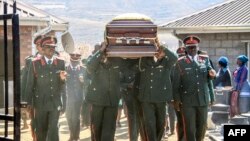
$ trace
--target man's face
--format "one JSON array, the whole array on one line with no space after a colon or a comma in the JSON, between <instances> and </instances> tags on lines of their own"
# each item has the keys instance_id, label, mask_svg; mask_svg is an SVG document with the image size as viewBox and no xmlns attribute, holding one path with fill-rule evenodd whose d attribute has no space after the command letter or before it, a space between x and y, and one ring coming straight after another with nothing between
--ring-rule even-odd
<instances>
[{"instance_id":1,"label":"man's face","mask_svg":"<svg viewBox=\"0 0 250 141\"><path fill-rule=\"evenodd\" d=\"M55 46L53 46L45 45L43 48L43 52L45 56L51 58L54 54L55 50Z\"/></svg>"},{"instance_id":2,"label":"man's face","mask_svg":"<svg viewBox=\"0 0 250 141\"><path fill-rule=\"evenodd\" d=\"M242 64L242 61L239 59L238 58L236 63L238 66L242 66L243 62Z\"/></svg>"},{"instance_id":3,"label":"man's face","mask_svg":"<svg viewBox=\"0 0 250 141\"><path fill-rule=\"evenodd\" d=\"M190 46L186 47L186 52L187 50L188 55L193 56L195 56L197 54L198 48L195 44L194 46Z\"/></svg>"}]
</instances>

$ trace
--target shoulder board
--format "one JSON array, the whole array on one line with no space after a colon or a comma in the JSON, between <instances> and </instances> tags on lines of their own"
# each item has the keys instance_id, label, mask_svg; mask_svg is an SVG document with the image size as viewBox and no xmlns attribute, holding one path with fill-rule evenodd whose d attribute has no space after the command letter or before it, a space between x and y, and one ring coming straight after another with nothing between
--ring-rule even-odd
<instances>
[{"instance_id":1,"label":"shoulder board","mask_svg":"<svg viewBox=\"0 0 250 141\"><path fill-rule=\"evenodd\" d=\"M35 59L34 57L32 61L35 62L41 60L41 57L35 57Z\"/></svg>"},{"instance_id":2,"label":"shoulder board","mask_svg":"<svg viewBox=\"0 0 250 141\"><path fill-rule=\"evenodd\" d=\"M200 55L200 54L197 56L204 58L209 58L209 56L207 55Z\"/></svg>"},{"instance_id":3,"label":"shoulder board","mask_svg":"<svg viewBox=\"0 0 250 141\"><path fill-rule=\"evenodd\" d=\"M59 60L64 61L64 58L56 56L55 58Z\"/></svg>"},{"instance_id":4,"label":"shoulder board","mask_svg":"<svg viewBox=\"0 0 250 141\"><path fill-rule=\"evenodd\" d=\"M32 55L25 57L25 60L30 59L34 57L35 56Z\"/></svg>"},{"instance_id":5,"label":"shoulder board","mask_svg":"<svg viewBox=\"0 0 250 141\"><path fill-rule=\"evenodd\" d=\"M179 61L183 60L187 57L185 56L181 56L183 57L179 57L178 60Z\"/></svg>"},{"instance_id":6,"label":"shoulder board","mask_svg":"<svg viewBox=\"0 0 250 141\"><path fill-rule=\"evenodd\" d=\"M41 56L37 56L33 58L33 60L37 59L41 59L43 57Z\"/></svg>"}]
</instances>

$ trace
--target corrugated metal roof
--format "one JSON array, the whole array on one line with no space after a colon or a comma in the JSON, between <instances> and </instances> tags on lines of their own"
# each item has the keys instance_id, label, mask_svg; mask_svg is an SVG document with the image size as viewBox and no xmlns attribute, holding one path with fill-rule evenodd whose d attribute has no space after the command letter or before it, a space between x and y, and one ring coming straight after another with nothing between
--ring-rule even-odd
<instances>
[{"instance_id":1,"label":"corrugated metal roof","mask_svg":"<svg viewBox=\"0 0 250 141\"><path fill-rule=\"evenodd\" d=\"M231 0L220 4L203 10L198 12L181 18L164 24L160 25L161 28L184 28L213 27L221 27L225 26L226 27L237 27L246 26L250 27L250 0Z\"/></svg>"}]
</instances>

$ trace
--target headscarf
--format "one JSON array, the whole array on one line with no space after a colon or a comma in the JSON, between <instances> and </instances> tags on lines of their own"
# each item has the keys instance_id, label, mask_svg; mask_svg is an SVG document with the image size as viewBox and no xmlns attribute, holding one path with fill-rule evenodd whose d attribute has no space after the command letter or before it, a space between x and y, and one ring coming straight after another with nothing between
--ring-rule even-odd
<instances>
[{"instance_id":1,"label":"headscarf","mask_svg":"<svg viewBox=\"0 0 250 141\"><path fill-rule=\"evenodd\" d=\"M222 56L218 59L218 63L223 67L226 68L228 64L228 58L224 56Z\"/></svg>"},{"instance_id":2,"label":"headscarf","mask_svg":"<svg viewBox=\"0 0 250 141\"><path fill-rule=\"evenodd\" d=\"M248 63L248 57L244 55L240 55L236 58L238 59L242 62L243 66L247 61Z\"/></svg>"}]
</instances>

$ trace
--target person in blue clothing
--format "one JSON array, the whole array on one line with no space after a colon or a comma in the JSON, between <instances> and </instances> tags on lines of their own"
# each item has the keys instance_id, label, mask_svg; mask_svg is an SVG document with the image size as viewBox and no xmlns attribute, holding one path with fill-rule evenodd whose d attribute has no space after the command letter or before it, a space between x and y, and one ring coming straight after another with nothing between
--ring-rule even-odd
<instances>
[{"instance_id":1,"label":"person in blue clothing","mask_svg":"<svg viewBox=\"0 0 250 141\"><path fill-rule=\"evenodd\" d=\"M250 88L248 80L248 69L246 65L246 64L248 61L249 60L247 56L243 55L239 55L237 58L237 63L238 67L233 73L235 85L234 89L239 93L239 105L238 103L239 109L239 114L241 113L245 113L249 111L250 107Z\"/></svg>"},{"instance_id":2,"label":"person in blue clothing","mask_svg":"<svg viewBox=\"0 0 250 141\"><path fill-rule=\"evenodd\" d=\"M219 69L216 75L215 84L214 82L215 87L219 87L232 86L232 81L231 83L232 76L231 78L231 73L228 66L228 58L224 56L221 56L218 60L218 65Z\"/></svg>"}]
</instances>

